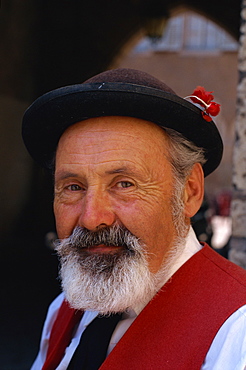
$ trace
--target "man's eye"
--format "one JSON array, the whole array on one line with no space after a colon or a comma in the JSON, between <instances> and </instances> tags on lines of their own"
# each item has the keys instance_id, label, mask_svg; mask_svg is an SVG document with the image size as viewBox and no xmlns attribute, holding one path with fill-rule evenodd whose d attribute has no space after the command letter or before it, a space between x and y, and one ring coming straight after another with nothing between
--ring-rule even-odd
<instances>
[{"instance_id":1,"label":"man's eye","mask_svg":"<svg viewBox=\"0 0 246 370\"><path fill-rule=\"evenodd\" d=\"M128 181L122 181L118 183L118 187L124 188L128 188L134 185L130 182Z\"/></svg>"},{"instance_id":2,"label":"man's eye","mask_svg":"<svg viewBox=\"0 0 246 370\"><path fill-rule=\"evenodd\" d=\"M80 191L81 190L81 186L80 186L76 184L71 184L73 185L69 185L67 188L68 190L73 191Z\"/></svg>"}]
</instances>

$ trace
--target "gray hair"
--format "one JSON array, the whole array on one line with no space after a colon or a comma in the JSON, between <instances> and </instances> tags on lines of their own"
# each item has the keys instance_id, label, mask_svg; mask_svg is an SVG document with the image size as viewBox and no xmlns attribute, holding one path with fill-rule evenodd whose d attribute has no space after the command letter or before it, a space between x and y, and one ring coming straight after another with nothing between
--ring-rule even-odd
<instances>
[{"instance_id":1,"label":"gray hair","mask_svg":"<svg viewBox=\"0 0 246 370\"><path fill-rule=\"evenodd\" d=\"M204 154L204 149L197 146L190 141L185 138L179 133L173 129L162 127L166 133L168 138L169 146L168 150L169 152L169 159L171 164L173 168L173 172L176 180L184 184L186 179L189 175L195 163L199 163L203 166L206 162Z\"/></svg>"},{"instance_id":2,"label":"gray hair","mask_svg":"<svg viewBox=\"0 0 246 370\"><path fill-rule=\"evenodd\" d=\"M172 203L172 216L175 228L176 229L178 238L177 241L182 243L182 239L187 235L188 230L187 225L184 221L184 215L182 211L184 208L184 189L186 181L195 163L200 163L202 166L206 161L203 148L198 147L190 141L185 138L179 133L175 130L163 127L166 133L168 140L168 150L169 160L171 164L174 178L174 185Z\"/></svg>"}]
</instances>

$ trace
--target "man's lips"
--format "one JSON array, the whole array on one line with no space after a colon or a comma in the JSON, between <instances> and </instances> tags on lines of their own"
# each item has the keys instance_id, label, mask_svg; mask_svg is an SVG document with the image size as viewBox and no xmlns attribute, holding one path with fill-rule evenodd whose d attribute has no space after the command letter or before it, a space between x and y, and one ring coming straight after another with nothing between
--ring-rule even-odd
<instances>
[{"instance_id":1,"label":"man's lips","mask_svg":"<svg viewBox=\"0 0 246 370\"><path fill-rule=\"evenodd\" d=\"M103 244L99 244L101 245L97 245L89 247L88 250L89 253L96 253L100 254L111 253L116 253L123 249L123 247L122 246L118 246L110 245L110 246Z\"/></svg>"}]
</instances>

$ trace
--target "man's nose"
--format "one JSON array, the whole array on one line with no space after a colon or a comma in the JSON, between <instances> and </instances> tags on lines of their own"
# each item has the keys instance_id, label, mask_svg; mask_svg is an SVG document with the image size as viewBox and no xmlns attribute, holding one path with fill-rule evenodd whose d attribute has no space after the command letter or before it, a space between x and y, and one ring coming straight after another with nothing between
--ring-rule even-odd
<instances>
[{"instance_id":1,"label":"man's nose","mask_svg":"<svg viewBox=\"0 0 246 370\"><path fill-rule=\"evenodd\" d=\"M101 227L110 226L114 224L116 219L115 214L108 195L99 193L100 192L94 193L89 193L85 195L82 203L81 212L79 219L79 226L87 228L89 230L96 230Z\"/></svg>"}]
</instances>

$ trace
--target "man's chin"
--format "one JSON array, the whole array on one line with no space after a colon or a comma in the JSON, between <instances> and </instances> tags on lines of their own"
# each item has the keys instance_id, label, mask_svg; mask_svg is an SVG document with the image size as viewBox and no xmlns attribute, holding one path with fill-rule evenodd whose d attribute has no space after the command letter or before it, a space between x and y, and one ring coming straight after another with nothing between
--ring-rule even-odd
<instances>
[{"instance_id":1,"label":"man's chin","mask_svg":"<svg viewBox=\"0 0 246 370\"><path fill-rule=\"evenodd\" d=\"M119 246L108 246L103 244L99 244L101 245L93 246L87 249L87 253L91 255L97 254L101 255L114 254L120 254L124 249L123 247Z\"/></svg>"},{"instance_id":2,"label":"man's chin","mask_svg":"<svg viewBox=\"0 0 246 370\"><path fill-rule=\"evenodd\" d=\"M62 285L66 298L73 308L81 310L97 311L102 314L106 314L120 312L124 312L127 308L136 306L141 302L146 302L152 298L156 291L155 278L149 271L146 260L130 257L125 253L114 251L114 254L106 253L95 253L85 258L80 257L76 260L68 259L61 267L60 275L62 279Z\"/></svg>"},{"instance_id":3,"label":"man's chin","mask_svg":"<svg viewBox=\"0 0 246 370\"><path fill-rule=\"evenodd\" d=\"M115 305L112 307L108 307L107 302L103 302L102 304L92 304L88 305L87 302L83 303L83 302L78 303L77 301L69 300L65 293L66 298L69 303L70 307L77 310L84 311L98 312L101 315L108 315L113 314L126 312L129 307L128 305Z\"/></svg>"}]
</instances>

